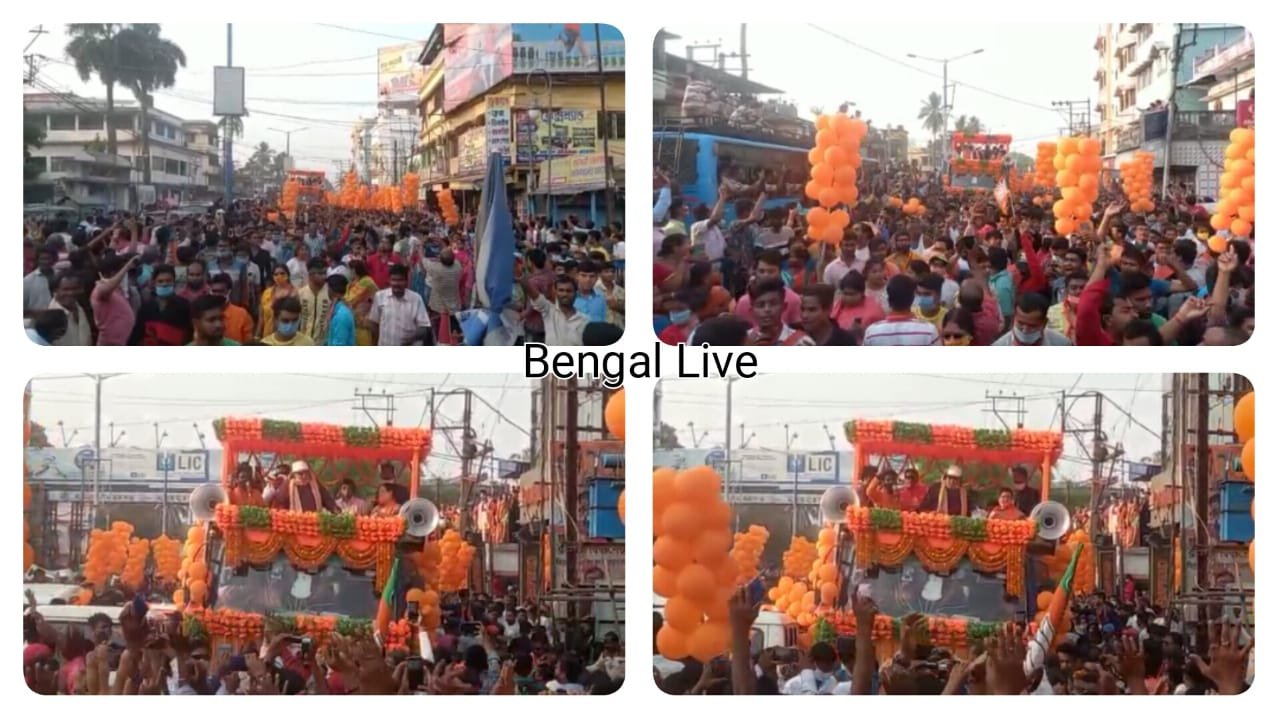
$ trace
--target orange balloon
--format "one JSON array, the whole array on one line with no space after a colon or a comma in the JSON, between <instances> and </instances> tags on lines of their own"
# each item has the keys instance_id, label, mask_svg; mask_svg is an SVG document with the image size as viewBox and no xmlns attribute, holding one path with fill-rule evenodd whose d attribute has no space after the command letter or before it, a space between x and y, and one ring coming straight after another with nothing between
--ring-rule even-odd
<instances>
[{"instance_id":1,"label":"orange balloon","mask_svg":"<svg viewBox=\"0 0 1280 720\"><path fill-rule=\"evenodd\" d=\"M837 143L838 137L836 133L829 129L818 130L815 136L816 146L823 149L831 147Z\"/></svg>"},{"instance_id":2,"label":"orange balloon","mask_svg":"<svg viewBox=\"0 0 1280 720\"><path fill-rule=\"evenodd\" d=\"M857 171L855 167L851 164L846 164L835 168L834 172L833 183L838 187L854 185L856 183Z\"/></svg>"},{"instance_id":3,"label":"orange balloon","mask_svg":"<svg viewBox=\"0 0 1280 720\"><path fill-rule=\"evenodd\" d=\"M705 605L714 599L718 586L715 573L707 567L699 564L690 564L680 571L677 575L676 581L678 594L700 605Z\"/></svg>"},{"instance_id":4,"label":"orange balloon","mask_svg":"<svg viewBox=\"0 0 1280 720\"><path fill-rule=\"evenodd\" d=\"M605 423L608 430L611 434L620 440L625 440L625 390L620 389L610 397L605 409Z\"/></svg>"},{"instance_id":5,"label":"orange balloon","mask_svg":"<svg viewBox=\"0 0 1280 720\"><path fill-rule=\"evenodd\" d=\"M693 557L698 563L709 566L715 566L722 561L732 544L731 536L727 528L710 528L703 531L699 537L694 541Z\"/></svg>"},{"instance_id":6,"label":"orange balloon","mask_svg":"<svg viewBox=\"0 0 1280 720\"><path fill-rule=\"evenodd\" d=\"M625 490L619 492L618 504L617 508L620 520L625 524Z\"/></svg>"},{"instance_id":7,"label":"orange balloon","mask_svg":"<svg viewBox=\"0 0 1280 720\"><path fill-rule=\"evenodd\" d=\"M849 205L853 205L858 201L859 195L859 191L855 185L850 185L837 188L839 194L838 197L839 202Z\"/></svg>"},{"instance_id":8,"label":"orange balloon","mask_svg":"<svg viewBox=\"0 0 1280 720\"><path fill-rule=\"evenodd\" d=\"M660 596L670 598L678 595L678 591L676 581L676 574L656 564L653 569L653 589L654 593Z\"/></svg>"},{"instance_id":9,"label":"orange balloon","mask_svg":"<svg viewBox=\"0 0 1280 720\"><path fill-rule=\"evenodd\" d=\"M824 158L826 162L832 169L846 165L848 161L848 156L845 150L839 146L833 146L825 150Z\"/></svg>"},{"instance_id":10,"label":"orange balloon","mask_svg":"<svg viewBox=\"0 0 1280 720\"><path fill-rule=\"evenodd\" d=\"M701 509L705 516L704 521L704 527L713 528L727 528L731 525L733 517L733 510L731 506L722 499L717 498L716 501L705 506Z\"/></svg>"},{"instance_id":11,"label":"orange balloon","mask_svg":"<svg viewBox=\"0 0 1280 720\"><path fill-rule=\"evenodd\" d=\"M685 502L677 502L671 504L662 515L662 525L665 536L671 536L676 539L691 542L699 535L703 527L703 518L694 504Z\"/></svg>"},{"instance_id":12,"label":"orange balloon","mask_svg":"<svg viewBox=\"0 0 1280 720\"><path fill-rule=\"evenodd\" d=\"M1074 187L1078 184L1078 174L1069 169L1058 172L1056 176L1056 183L1060 188Z\"/></svg>"},{"instance_id":13,"label":"orange balloon","mask_svg":"<svg viewBox=\"0 0 1280 720\"><path fill-rule=\"evenodd\" d=\"M1040 591L1036 597L1036 602L1038 610L1043 611L1047 611L1052 601L1053 593L1046 591Z\"/></svg>"},{"instance_id":14,"label":"orange balloon","mask_svg":"<svg viewBox=\"0 0 1280 720\"><path fill-rule=\"evenodd\" d=\"M1227 217L1219 213L1214 213L1210 219L1210 224L1213 229L1220 231L1226 229L1229 225L1230 222Z\"/></svg>"},{"instance_id":15,"label":"orange balloon","mask_svg":"<svg viewBox=\"0 0 1280 720\"><path fill-rule=\"evenodd\" d=\"M830 213L826 208L816 207L807 211L805 218L810 227L816 226L821 227L827 225L832 213Z\"/></svg>"},{"instance_id":16,"label":"orange balloon","mask_svg":"<svg viewBox=\"0 0 1280 720\"><path fill-rule=\"evenodd\" d=\"M1096 193L1098 189L1098 177L1094 174L1083 174L1079 179L1078 186L1083 193L1087 194L1091 191Z\"/></svg>"},{"instance_id":17,"label":"orange balloon","mask_svg":"<svg viewBox=\"0 0 1280 720\"><path fill-rule=\"evenodd\" d=\"M1064 198L1054 202L1052 209L1055 218L1060 219L1071 217L1073 206L1071 202Z\"/></svg>"},{"instance_id":18,"label":"orange balloon","mask_svg":"<svg viewBox=\"0 0 1280 720\"><path fill-rule=\"evenodd\" d=\"M1072 137L1059 138L1057 151L1059 155L1068 156L1079 152L1078 142L1076 138Z\"/></svg>"},{"instance_id":19,"label":"orange balloon","mask_svg":"<svg viewBox=\"0 0 1280 720\"><path fill-rule=\"evenodd\" d=\"M1064 218L1056 220L1055 225L1055 232L1060 236L1067 236L1074 232L1076 228L1076 224L1074 220Z\"/></svg>"},{"instance_id":20,"label":"orange balloon","mask_svg":"<svg viewBox=\"0 0 1280 720\"><path fill-rule=\"evenodd\" d=\"M833 582L825 582L819 587L822 604L829 605L833 603L837 595L838 590L837 585Z\"/></svg>"},{"instance_id":21,"label":"orange balloon","mask_svg":"<svg viewBox=\"0 0 1280 720\"><path fill-rule=\"evenodd\" d=\"M1252 230L1252 224L1242 219L1236 219L1230 224L1230 229L1233 236L1242 238L1249 236Z\"/></svg>"},{"instance_id":22,"label":"orange balloon","mask_svg":"<svg viewBox=\"0 0 1280 720\"><path fill-rule=\"evenodd\" d=\"M1238 218L1247 222L1253 223L1255 219L1255 205L1251 203L1246 205L1242 205L1237 208L1237 214Z\"/></svg>"},{"instance_id":23,"label":"orange balloon","mask_svg":"<svg viewBox=\"0 0 1280 720\"><path fill-rule=\"evenodd\" d=\"M820 190L818 194L818 202L824 207L829 209L840 202L840 194L834 187L827 187Z\"/></svg>"},{"instance_id":24,"label":"orange balloon","mask_svg":"<svg viewBox=\"0 0 1280 720\"><path fill-rule=\"evenodd\" d=\"M1242 145L1235 143L1231 143L1226 147L1225 156L1229 160L1236 160L1244 157L1246 149Z\"/></svg>"},{"instance_id":25,"label":"orange balloon","mask_svg":"<svg viewBox=\"0 0 1280 720\"><path fill-rule=\"evenodd\" d=\"M838 208L837 210L830 212L830 224L838 228L842 229L848 226L850 222L850 217L847 211Z\"/></svg>"},{"instance_id":26,"label":"orange balloon","mask_svg":"<svg viewBox=\"0 0 1280 720\"><path fill-rule=\"evenodd\" d=\"M189 598L192 603L199 604L204 604L208 590L207 585L203 580L194 580L188 584L188 588Z\"/></svg>"},{"instance_id":27,"label":"orange balloon","mask_svg":"<svg viewBox=\"0 0 1280 720\"><path fill-rule=\"evenodd\" d=\"M1254 543L1252 539L1249 544L1248 551L1248 564L1251 572L1255 572L1254 568L1255 566Z\"/></svg>"},{"instance_id":28,"label":"orange balloon","mask_svg":"<svg viewBox=\"0 0 1280 720\"><path fill-rule=\"evenodd\" d=\"M822 188L831 185L834 175L834 165L825 162L811 166L810 173L811 178ZM832 148L827 150L828 154L832 150L839 150L836 148Z\"/></svg>"},{"instance_id":29,"label":"orange balloon","mask_svg":"<svg viewBox=\"0 0 1280 720\"><path fill-rule=\"evenodd\" d=\"M676 573L693 561L694 550L692 545L681 541L669 535L662 535L655 540L653 546L653 557L656 564Z\"/></svg>"},{"instance_id":30,"label":"orange balloon","mask_svg":"<svg viewBox=\"0 0 1280 720\"><path fill-rule=\"evenodd\" d=\"M1066 169L1066 156L1059 154L1054 156L1052 164L1054 170L1058 171Z\"/></svg>"},{"instance_id":31,"label":"orange balloon","mask_svg":"<svg viewBox=\"0 0 1280 720\"><path fill-rule=\"evenodd\" d=\"M709 622L701 625L688 637L688 649L690 656L701 662L706 663L728 651L731 635L727 623L715 623Z\"/></svg>"},{"instance_id":32,"label":"orange balloon","mask_svg":"<svg viewBox=\"0 0 1280 720\"><path fill-rule=\"evenodd\" d=\"M663 611L664 617L667 625L686 634L693 632L701 624L703 617L703 611L701 606L684 597L678 595L668 599Z\"/></svg>"},{"instance_id":33,"label":"orange balloon","mask_svg":"<svg viewBox=\"0 0 1280 720\"><path fill-rule=\"evenodd\" d=\"M188 577L201 580L205 579L207 576L207 567L205 563L199 561L195 561L189 566L187 571Z\"/></svg>"},{"instance_id":34,"label":"orange balloon","mask_svg":"<svg viewBox=\"0 0 1280 720\"><path fill-rule=\"evenodd\" d=\"M180 606L185 604L186 597L185 593L182 589L178 589L173 593L172 600L174 604Z\"/></svg>"},{"instance_id":35,"label":"orange balloon","mask_svg":"<svg viewBox=\"0 0 1280 720\"><path fill-rule=\"evenodd\" d=\"M1254 438L1255 430L1255 399L1254 392L1249 392L1236 401L1233 415L1234 423L1234 430L1237 437L1242 443Z\"/></svg>"},{"instance_id":36,"label":"orange balloon","mask_svg":"<svg viewBox=\"0 0 1280 720\"><path fill-rule=\"evenodd\" d=\"M1098 140L1090 137L1079 139L1078 146L1078 151L1081 155L1088 156L1096 156L1100 154L1101 146Z\"/></svg>"},{"instance_id":37,"label":"orange balloon","mask_svg":"<svg viewBox=\"0 0 1280 720\"><path fill-rule=\"evenodd\" d=\"M658 468L653 471L653 493L656 517L672 502L676 500L674 481L677 472L671 468Z\"/></svg>"},{"instance_id":38,"label":"orange balloon","mask_svg":"<svg viewBox=\"0 0 1280 720\"><path fill-rule=\"evenodd\" d=\"M805 184L805 193L806 197L812 200L818 200L823 187L816 181L811 180Z\"/></svg>"},{"instance_id":39,"label":"orange balloon","mask_svg":"<svg viewBox=\"0 0 1280 720\"><path fill-rule=\"evenodd\" d=\"M703 465L689 468L677 473L674 485L678 499L682 501L695 502L708 502L719 498L721 493L721 479L718 473L709 466Z\"/></svg>"},{"instance_id":40,"label":"orange balloon","mask_svg":"<svg viewBox=\"0 0 1280 720\"><path fill-rule=\"evenodd\" d=\"M729 618L729 606L730 598L737 592L735 587L721 588L715 600L703 609L708 622L716 623L721 622L727 622Z\"/></svg>"},{"instance_id":41,"label":"orange balloon","mask_svg":"<svg viewBox=\"0 0 1280 720\"><path fill-rule=\"evenodd\" d=\"M658 632L655 640L658 651L664 658L671 660L683 660L689 656L688 639L686 635L668 625L664 625Z\"/></svg>"},{"instance_id":42,"label":"orange balloon","mask_svg":"<svg viewBox=\"0 0 1280 720\"><path fill-rule=\"evenodd\" d=\"M1245 442L1241 452L1241 464L1246 477L1250 482L1254 482L1254 472L1255 468L1254 461L1254 447L1255 439L1251 438Z\"/></svg>"},{"instance_id":43,"label":"orange balloon","mask_svg":"<svg viewBox=\"0 0 1280 720\"><path fill-rule=\"evenodd\" d=\"M1085 161L1082 155L1076 153L1076 154L1067 155L1065 163L1066 169L1078 174L1086 171L1086 166Z\"/></svg>"},{"instance_id":44,"label":"orange balloon","mask_svg":"<svg viewBox=\"0 0 1280 720\"><path fill-rule=\"evenodd\" d=\"M824 150L820 148L815 147L808 150L808 159L810 165L816 165L823 162Z\"/></svg>"},{"instance_id":45,"label":"orange balloon","mask_svg":"<svg viewBox=\"0 0 1280 720\"><path fill-rule=\"evenodd\" d=\"M834 245L839 244L843 238L843 228L834 224L831 224L823 229L821 240L826 243Z\"/></svg>"}]
</instances>

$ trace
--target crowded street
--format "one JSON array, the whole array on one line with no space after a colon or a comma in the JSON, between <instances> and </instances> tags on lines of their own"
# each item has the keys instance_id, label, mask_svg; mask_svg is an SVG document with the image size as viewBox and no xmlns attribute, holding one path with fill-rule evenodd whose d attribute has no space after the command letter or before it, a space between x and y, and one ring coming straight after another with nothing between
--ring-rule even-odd
<instances>
[{"instance_id":1,"label":"crowded street","mask_svg":"<svg viewBox=\"0 0 1280 720\"><path fill-rule=\"evenodd\" d=\"M1246 379L1232 375L873 375L835 383L792 375L764 376L749 385L728 385L722 380L664 381L655 404L653 587L653 677L671 695L1192 695L1244 693L1253 683L1254 591L1254 394ZM1196 460L1211 455L1207 473Z\"/></svg>"},{"instance_id":2,"label":"crowded street","mask_svg":"<svg viewBox=\"0 0 1280 720\"><path fill-rule=\"evenodd\" d=\"M248 26L235 35L230 25L74 24L33 28L24 82L24 220L23 317L28 339L40 346L265 346L609 345L621 337L625 317L622 111L624 51L621 33L606 24L346 26L315 24L290 31L287 46L269 26ZM293 49L312 58L281 67L278 59ZM209 98L210 71L221 80Z\"/></svg>"},{"instance_id":3,"label":"crowded street","mask_svg":"<svg viewBox=\"0 0 1280 720\"><path fill-rule=\"evenodd\" d=\"M855 33L811 24L782 35L757 26L679 26L662 31L654 101L653 328L663 342L720 345L1014 346L1241 345L1254 328L1254 146L1253 37L1240 25L1164 24L1068 25L1050 34L1014 33L974 39L975 51L943 27L921 31L903 24L858 25ZM855 84L834 84L797 58L796 45L840 64L868 69ZM716 37L739 37L740 72L726 57ZM1033 55L1060 58L1033 71L1022 59ZM959 53L946 59L915 55L913 51Z\"/></svg>"},{"instance_id":4,"label":"crowded street","mask_svg":"<svg viewBox=\"0 0 1280 720\"><path fill-rule=\"evenodd\" d=\"M623 681L624 395L589 383L538 382L505 375L277 376L239 375L36 377L25 397L23 673L28 689L43 695L577 695L614 693ZM266 408L305 388L314 402L257 415L213 415L237 392L252 392ZM609 507L585 507L567 523L557 507L587 488L611 499ZM600 431L567 427L552 417L552 405L595 418ZM91 379L104 400L97 410L90 399ZM349 425L330 424L349 412Z\"/></svg>"}]
</instances>

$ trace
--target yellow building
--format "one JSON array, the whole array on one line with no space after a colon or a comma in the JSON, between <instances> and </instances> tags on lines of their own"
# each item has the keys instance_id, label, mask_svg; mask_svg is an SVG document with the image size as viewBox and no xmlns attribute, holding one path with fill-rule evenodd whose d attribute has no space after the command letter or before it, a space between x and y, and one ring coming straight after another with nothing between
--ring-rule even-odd
<instances>
[{"instance_id":1,"label":"yellow building","mask_svg":"<svg viewBox=\"0 0 1280 720\"><path fill-rule=\"evenodd\" d=\"M463 209L476 206L489 155L496 152L506 158L508 192L518 215L548 215L557 221L572 215L600 226L610 221L621 223L625 169L625 108L624 49L619 31L605 25L466 25L442 24L435 27L418 61L426 68L418 97L422 122L418 138L418 157L424 197L447 185Z\"/></svg>"}]
</instances>

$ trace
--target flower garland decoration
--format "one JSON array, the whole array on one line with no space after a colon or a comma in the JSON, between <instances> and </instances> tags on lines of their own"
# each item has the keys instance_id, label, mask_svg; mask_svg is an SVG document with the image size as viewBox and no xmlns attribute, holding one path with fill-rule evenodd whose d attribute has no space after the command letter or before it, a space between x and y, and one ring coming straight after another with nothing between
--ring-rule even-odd
<instances>
[{"instance_id":1,"label":"flower garland decoration","mask_svg":"<svg viewBox=\"0 0 1280 720\"><path fill-rule=\"evenodd\" d=\"M430 446L431 432L426 428L342 426L318 423L306 423L258 418L239 418L229 417L215 420L213 424L218 441L257 441L262 440L321 446L337 445L355 448L394 449L425 449Z\"/></svg>"},{"instance_id":2,"label":"flower garland decoration","mask_svg":"<svg viewBox=\"0 0 1280 720\"><path fill-rule=\"evenodd\" d=\"M949 648L956 651L966 652L981 643L1005 623L999 622L985 622L941 616L930 616L924 619L932 645ZM878 644L897 642L901 635L901 620L887 615L876 615L872 632L872 640ZM838 635L854 635L857 630L857 623L853 613L849 611L834 611L824 615L823 619L833 625Z\"/></svg>"},{"instance_id":3,"label":"flower garland decoration","mask_svg":"<svg viewBox=\"0 0 1280 720\"><path fill-rule=\"evenodd\" d=\"M968 449L981 448L1030 452L1052 453L1061 452L1063 444L1061 433L1054 431L1042 431L1019 429L1012 431L978 429L949 425L939 425L891 421L863 420L859 419L845 423L846 434L852 442L868 444L933 445L957 449Z\"/></svg>"}]
</instances>

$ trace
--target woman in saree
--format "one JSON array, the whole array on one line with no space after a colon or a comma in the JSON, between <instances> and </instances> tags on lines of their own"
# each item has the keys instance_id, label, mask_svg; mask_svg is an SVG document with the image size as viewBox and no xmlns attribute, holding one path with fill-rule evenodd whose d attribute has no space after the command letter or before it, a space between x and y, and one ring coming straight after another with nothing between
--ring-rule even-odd
<instances>
[{"instance_id":1,"label":"woman in saree","mask_svg":"<svg viewBox=\"0 0 1280 720\"><path fill-rule=\"evenodd\" d=\"M289 268L285 264L277 263L274 268L272 276L273 280L271 285L264 289L261 296L259 318L259 326L255 337L264 338L275 332L273 309L274 304L278 299L297 295L297 289L292 285Z\"/></svg>"},{"instance_id":2,"label":"woman in saree","mask_svg":"<svg viewBox=\"0 0 1280 720\"><path fill-rule=\"evenodd\" d=\"M356 346L372 346L373 342L372 328L368 320L374 296L378 289L371 277L365 260L352 258L348 265L353 274L353 279L349 286L344 299L353 312L356 322Z\"/></svg>"}]
</instances>

